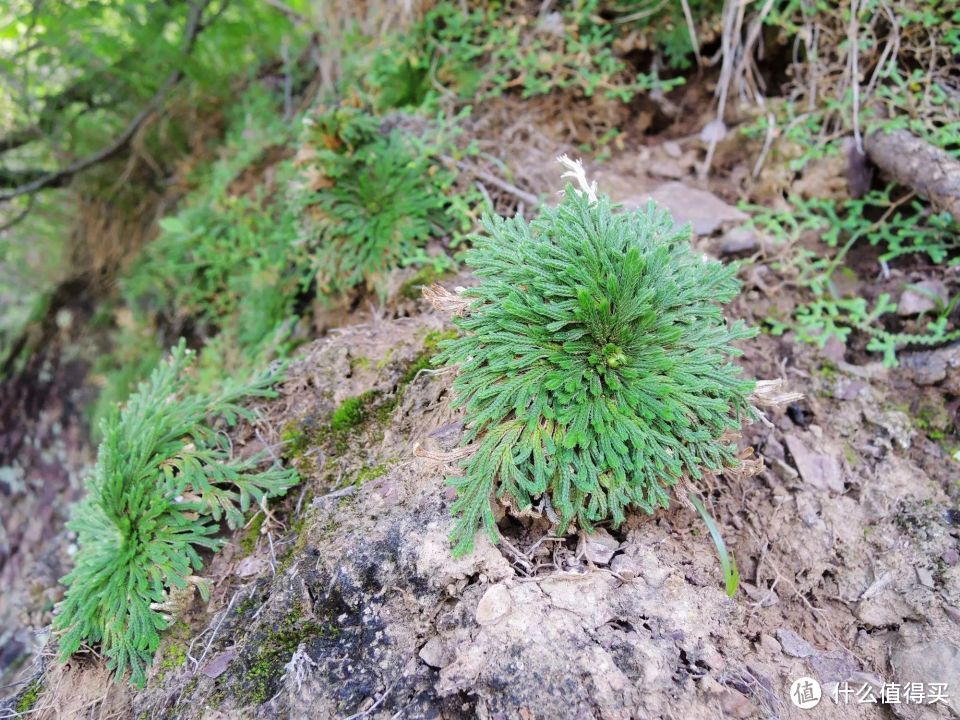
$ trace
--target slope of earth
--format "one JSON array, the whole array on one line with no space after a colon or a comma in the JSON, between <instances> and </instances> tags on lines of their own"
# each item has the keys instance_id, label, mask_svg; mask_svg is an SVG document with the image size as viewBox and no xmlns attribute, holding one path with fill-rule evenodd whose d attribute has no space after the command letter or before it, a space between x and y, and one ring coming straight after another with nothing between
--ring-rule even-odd
<instances>
[{"instance_id":1,"label":"slope of earth","mask_svg":"<svg viewBox=\"0 0 960 720\"><path fill-rule=\"evenodd\" d=\"M472 556L453 561L447 543L450 495L443 478L454 469L461 423L449 406L451 375L424 371L424 359L446 328L444 319L427 310L418 316L349 327L303 349L277 399L262 408L262 422L234 437L244 452L279 443L305 477L304 487L264 523L240 534L207 568L217 587L208 605L185 596L176 628L166 637L147 689L133 694L115 686L104 704L104 675L91 660L48 669L39 679L36 717L83 717L91 708L141 718L721 718L949 717L960 709L958 698L931 706L831 703L826 696L844 682L857 690L889 683L946 683L960 689L958 519L945 494L954 463L920 433L902 407L904 398L920 391L909 368L889 374L875 367L828 362L811 351L765 335L745 344L744 367L760 378L784 376L808 400L749 428L743 441L762 454L768 467L757 478L721 478L711 493L716 516L738 559L743 580L738 596L726 598L715 553L695 512L679 505L652 518L635 513L620 530L606 529L592 540L552 537L547 519L531 516L500 521L507 541L496 548L483 539ZM824 685L824 700L813 710L798 710L789 699L790 684L805 675ZM734 312L749 318L763 310L764 296L748 288ZM950 363L950 349L920 360L921 368ZM938 386L920 375L924 393ZM935 384L957 381L946 372Z\"/></svg>"}]
</instances>

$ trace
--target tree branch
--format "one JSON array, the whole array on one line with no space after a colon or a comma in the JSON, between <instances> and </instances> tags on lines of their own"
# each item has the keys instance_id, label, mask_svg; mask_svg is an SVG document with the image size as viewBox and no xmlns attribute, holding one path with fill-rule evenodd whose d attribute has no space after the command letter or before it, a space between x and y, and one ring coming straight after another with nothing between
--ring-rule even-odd
<instances>
[{"instance_id":1,"label":"tree branch","mask_svg":"<svg viewBox=\"0 0 960 720\"><path fill-rule=\"evenodd\" d=\"M27 201L26 207L19 213L11 219L0 226L0 235L9 230L26 218L32 209L37 195L30 195Z\"/></svg>"},{"instance_id":2,"label":"tree branch","mask_svg":"<svg viewBox=\"0 0 960 720\"><path fill-rule=\"evenodd\" d=\"M12 132L0 139L0 153L4 153L10 150L15 149L35 140L40 139L43 135L41 128L37 125Z\"/></svg>"},{"instance_id":3,"label":"tree branch","mask_svg":"<svg viewBox=\"0 0 960 720\"><path fill-rule=\"evenodd\" d=\"M62 186L75 175L112 157L123 150L150 115L157 110L184 75L183 69L181 65L170 73L161 86L147 104L128 124L120 135L109 145L95 153L64 168L49 173L6 191L0 193L0 202L5 202L20 196L34 193L45 188ZM198 0L192 5L185 27L181 55L185 57L192 51L198 35L204 27L201 21L203 13L212 0Z\"/></svg>"},{"instance_id":4,"label":"tree branch","mask_svg":"<svg viewBox=\"0 0 960 720\"><path fill-rule=\"evenodd\" d=\"M39 114L39 120L32 126L12 131L0 139L0 154L12 150L39 139L50 133L55 126L58 115L72 104L81 104L88 110L108 106L108 103L96 101L96 95L103 94L103 89L110 81L108 71L102 71L82 80L58 93L44 99L43 107Z\"/></svg>"}]
</instances>

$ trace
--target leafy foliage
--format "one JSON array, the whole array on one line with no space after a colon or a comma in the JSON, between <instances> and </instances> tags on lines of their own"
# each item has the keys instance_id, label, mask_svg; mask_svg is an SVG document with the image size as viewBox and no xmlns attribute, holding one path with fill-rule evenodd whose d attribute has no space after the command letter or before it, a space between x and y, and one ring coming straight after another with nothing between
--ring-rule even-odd
<instances>
[{"instance_id":1,"label":"leafy foliage","mask_svg":"<svg viewBox=\"0 0 960 720\"><path fill-rule=\"evenodd\" d=\"M524 99L563 90L586 98L599 94L626 102L641 91L666 90L683 82L682 77L662 78L654 71L645 74L632 69L620 47L632 30L631 39L649 29L650 47L662 48L664 39L671 64L685 67L686 57L692 50L679 4L670 3L665 11L662 3L650 14L631 8L618 8L599 0L557 3L557 11L538 17L521 3L483 3L469 9L452 2L437 3L409 30L381 48L365 75L368 85L378 94L381 107L429 106L450 93L464 100L481 102L517 88ZM665 15L679 12L679 33ZM670 32L654 31L648 24L658 23ZM623 18L615 23L603 16Z\"/></svg>"},{"instance_id":2,"label":"leafy foliage","mask_svg":"<svg viewBox=\"0 0 960 720\"><path fill-rule=\"evenodd\" d=\"M357 107L346 105L318 114L307 127L307 143L316 150L308 165L313 168L315 194L305 196L304 203L309 206L317 238L313 258L320 292L334 296L361 285L385 293L384 275L401 265L417 263L429 239L450 235L463 220L462 207L449 197L457 174L441 161L442 152L456 153L448 140L425 127L423 137L399 127L389 128L390 119L384 121Z\"/></svg>"},{"instance_id":3,"label":"leafy foliage","mask_svg":"<svg viewBox=\"0 0 960 720\"><path fill-rule=\"evenodd\" d=\"M593 203L569 189L557 208L545 208L529 226L522 218L485 217L484 231L465 258L482 282L463 294L472 301L468 315L456 321L463 336L445 343L437 361L461 366L455 383L456 405L467 408L465 443L476 442L476 451L463 462L464 477L450 479L459 494L452 509L460 516L452 536L456 553L470 552L478 523L497 538L490 493L527 508L537 496L546 496L559 517L562 530L575 521L585 528L609 518L619 525L629 505L651 512L668 502L667 490L685 474L699 478L703 469L716 472L737 462L724 434L740 427L741 415L753 413L746 399L754 387L728 359L739 353L731 343L754 334L740 321L728 328L720 308L738 293L737 268L705 260L688 248L689 227L676 227L669 215L652 204L635 212L616 213L606 196Z\"/></svg>"},{"instance_id":4,"label":"leafy foliage","mask_svg":"<svg viewBox=\"0 0 960 720\"><path fill-rule=\"evenodd\" d=\"M57 154L85 153L103 146L163 83L173 69L183 69L193 87L207 94L226 94L239 69L255 69L279 48L282 38L301 38L287 16L264 4L249 0L228 3L210 2L145 3L141 0L38 4L24 0L10 0L0 18L0 73L11 81L0 98L0 134L14 146L19 161L47 161ZM187 54L183 39L192 12L201 11L197 43Z\"/></svg>"},{"instance_id":5,"label":"leafy foliage","mask_svg":"<svg viewBox=\"0 0 960 720\"><path fill-rule=\"evenodd\" d=\"M109 209L110 219L126 218L135 229L146 224L171 176L210 139L221 106L232 99L238 85L250 80L282 50L295 57L308 39L308 33L277 8L257 0L184 0L177 2L146 2L142 0L37 3L30 0L12 0L0 4L0 196L107 151L139 117L144 120L135 139L136 150L110 153L77 176L68 188L69 173L45 190L2 203L0 226L0 298L5 310L0 321L0 359L17 352L16 364L25 362L34 348L18 344L42 318L58 284L74 277L89 278L83 259L121 250L100 232L84 233L84 222L100 204ZM140 232L124 235L135 250ZM170 93L156 108L149 104L166 90ZM299 83L299 67L290 67L293 80ZM303 0L292 0L286 5L303 7Z\"/></svg>"},{"instance_id":6,"label":"leafy foliage","mask_svg":"<svg viewBox=\"0 0 960 720\"><path fill-rule=\"evenodd\" d=\"M252 418L252 413L237 404L244 397L269 397L277 376L273 371L260 374L247 383L232 381L213 394L184 393L191 355L182 341L120 410L115 409L104 423L98 461L86 483L87 495L77 506L69 527L78 533L76 566L62 581L69 587L54 623L60 634L61 658L66 659L85 643L98 644L118 678L129 670L134 684L143 685L146 665L150 663L168 619L153 606L164 602L169 588L186 588L193 572L201 568L199 549L216 549L222 542L215 537L222 519L232 528L239 527L252 502L261 506L268 498L284 494L298 480L293 470L275 468L260 471L263 455L243 460L232 459L228 439L207 422L218 417L231 426L240 418Z\"/></svg>"}]
</instances>

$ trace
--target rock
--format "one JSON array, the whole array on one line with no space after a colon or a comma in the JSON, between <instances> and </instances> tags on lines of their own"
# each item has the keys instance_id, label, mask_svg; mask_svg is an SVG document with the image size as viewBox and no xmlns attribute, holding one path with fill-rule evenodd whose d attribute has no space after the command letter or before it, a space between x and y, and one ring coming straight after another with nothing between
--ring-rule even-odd
<instances>
[{"instance_id":1,"label":"rock","mask_svg":"<svg viewBox=\"0 0 960 720\"><path fill-rule=\"evenodd\" d=\"M727 127L721 118L715 118L709 122L702 128L699 136L701 141L705 143L714 143L723 140L727 133Z\"/></svg>"},{"instance_id":2,"label":"rock","mask_svg":"<svg viewBox=\"0 0 960 720\"><path fill-rule=\"evenodd\" d=\"M628 208L642 207L650 198L671 212L677 224L691 223L696 234L701 235L710 235L726 222L737 222L742 223L749 219L745 213L726 203L712 193L688 186L680 182L672 181L659 185L648 195L643 195L624 202Z\"/></svg>"},{"instance_id":3,"label":"rock","mask_svg":"<svg viewBox=\"0 0 960 720\"><path fill-rule=\"evenodd\" d=\"M846 344L834 335L831 335L819 352L824 357L836 365L838 365L845 360Z\"/></svg>"},{"instance_id":4,"label":"rock","mask_svg":"<svg viewBox=\"0 0 960 720\"><path fill-rule=\"evenodd\" d=\"M661 588L671 573L669 568L661 566L655 567L644 567L642 570L642 576L647 585L653 588Z\"/></svg>"},{"instance_id":5,"label":"rock","mask_svg":"<svg viewBox=\"0 0 960 720\"><path fill-rule=\"evenodd\" d=\"M620 547L620 542L613 538L604 528L599 528L591 534L581 533L578 546L578 553L595 565L602 566L608 565L616 552Z\"/></svg>"},{"instance_id":6,"label":"rock","mask_svg":"<svg viewBox=\"0 0 960 720\"><path fill-rule=\"evenodd\" d=\"M944 563L949 566L955 566L960 560L960 554L957 550L953 549L949 549L941 554L941 558Z\"/></svg>"},{"instance_id":7,"label":"rock","mask_svg":"<svg viewBox=\"0 0 960 720\"><path fill-rule=\"evenodd\" d=\"M779 655L782 651L782 646L775 638L767 634L761 634L759 641L760 647L766 652L772 655Z\"/></svg>"},{"instance_id":8,"label":"rock","mask_svg":"<svg viewBox=\"0 0 960 720\"><path fill-rule=\"evenodd\" d=\"M239 655L235 648L229 648L204 665L201 671L204 675L210 678L216 678L223 674L227 669L228 665Z\"/></svg>"},{"instance_id":9,"label":"rock","mask_svg":"<svg viewBox=\"0 0 960 720\"><path fill-rule=\"evenodd\" d=\"M636 559L626 555L619 555L614 557L610 565L611 571L626 580L632 580L640 575L640 566Z\"/></svg>"},{"instance_id":10,"label":"rock","mask_svg":"<svg viewBox=\"0 0 960 720\"><path fill-rule=\"evenodd\" d=\"M840 400L848 401L853 400L860 396L868 387L866 383L858 380L847 380L841 384L835 396Z\"/></svg>"},{"instance_id":11,"label":"rock","mask_svg":"<svg viewBox=\"0 0 960 720\"><path fill-rule=\"evenodd\" d=\"M913 382L919 385L932 385L946 380L944 389L955 394L960 394L960 373L955 371L960 365L960 343L955 343L947 347L936 350L901 354L899 358L901 369ZM951 379L947 379L949 370L955 370L949 373Z\"/></svg>"},{"instance_id":12,"label":"rock","mask_svg":"<svg viewBox=\"0 0 960 720\"><path fill-rule=\"evenodd\" d=\"M795 481L799 478L799 474L796 469L795 469L779 458L771 458L771 466L779 478L785 482L791 482Z\"/></svg>"},{"instance_id":13,"label":"rock","mask_svg":"<svg viewBox=\"0 0 960 720\"><path fill-rule=\"evenodd\" d=\"M803 480L818 490L827 491L839 494L843 492L844 486L840 465L836 457L827 454L812 452L798 435L790 434L785 437L786 446L793 458L795 466Z\"/></svg>"},{"instance_id":14,"label":"rock","mask_svg":"<svg viewBox=\"0 0 960 720\"><path fill-rule=\"evenodd\" d=\"M916 571L918 579L921 585L930 589L935 587L933 575L930 570L924 567L917 567Z\"/></svg>"},{"instance_id":15,"label":"rock","mask_svg":"<svg viewBox=\"0 0 960 720\"><path fill-rule=\"evenodd\" d=\"M752 717L756 712L756 708L746 696L733 688L726 688L725 692L720 695L720 700L721 708L725 715L742 720Z\"/></svg>"},{"instance_id":16,"label":"rock","mask_svg":"<svg viewBox=\"0 0 960 720\"><path fill-rule=\"evenodd\" d=\"M760 246L759 239L753 231L745 227L731 229L722 237L718 246L717 251L720 256L724 256L755 252Z\"/></svg>"},{"instance_id":17,"label":"rock","mask_svg":"<svg viewBox=\"0 0 960 720\"><path fill-rule=\"evenodd\" d=\"M781 461L785 460L785 453L783 445L771 434L766 439L763 446L762 455L768 459L777 459Z\"/></svg>"},{"instance_id":18,"label":"rock","mask_svg":"<svg viewBox=\"0 0 960 720\"><path fill-rule=\"evenodd\" d=\"M956 624L960 625L960 609L953 606L948 605L944 605L944 611L947 616L950 620Z\"/></svg>"},{"instance_id":19,"label":"rock","mask_svg":"<svg viewBox=\"0 0 960 720\"><path fill-rule=\"evenodd\" d=\"M654 176L673 179L681 179L688 175L688 169L673 160L656 159L651 161L645 166L648 173Z\"/></svg>"},{"instance_id":20,"label":"rock","mask_svg":"<svg viewBox=\"0 0 960 720\"><path fill-rule=\"evenodd\" d=\"M947 640L936 640L911 644L904 640L892 653L890 662L893 669L895 682L902 683L946 684L949 697L947 703L955 715L960 715L960 696L955 689L960 687L960 646Z\"/></svg>"},{"instance_id":21,"label":"rock","mask_svg":"<svg viewBox=\"0 0 960 720\"><path fill-rule=\"evenodd\" d=\"M850 653L844 650L831 650L815 654L808 659L811 668L821 683L850 681L860 669L856 661Z\"/></svg>"},{"instance_id":22,"label":"rock","mask_svg":"<svg viewBox=\"0 0 960 720\"><path fill-rule=\"evenodd\" d=\"M509 612L512 606L509 590L505 585L497 584L488 589L481 599L476 610L476 622L482 626L494 624L506 616Z\"/></svg>"},{"instance_id":23,"label":"rock","mask_svg":"<svg viewBox=\"0 0 960 720\"><path fill-rule=\"evenodd\" d=\"M795 632L787 628L780 628L777 632L777 638L785 654L791 657L802 658L813 656L817 653L812 646Z\"/></svg>"},{"instance_id":24,"label":"rock","mask_svg":"<svg viewBox=\"0 0 960 720\"><path fill-rule=\"evenodd\" d=\"M760 588L749 582L741 581L740 586L748 596L762 607L769 607L779 602L779 597L775 590L767 588Z\"/></svg>"},{"instance_id":25,"label":"rock","mask_svg":"<svg viewBox=\"0 0 960 720\"><path fill-rule=\"evenodd\" d=\"M662 149L667 156L678 160L683 155L683 151L680 145L675 141L667 140L661 146Z\"/></svg>"},{"instance_id":26,"label":"rock","mask_svg":"<svg viewBox=\"0 0 960 720\"><path fill-rule=\"evenodd\" d=\"M866 598L859 601L854 610L854 614L865 626L877 628L897 625L903 622L904 618L911 617L914 613L912 609L901 597L894 593L887 593L881 596Z\"/></svg>"},{"instance_id":27,"label":"rock","mask_svg":"<svg viewBox=\"0 0 960 720\"><path fill-rule=\"evenodd\" d=\"M423 647L418 654L421 659L428 665L434 668L441 669L450 663L453 659L450 652L439 636L433 636Z\"/></svg>"},{"instance_id":28,"label":"rock","mask_svg":"<svg viewBox=\"0 0 960 720\"><path fill-rule=\"evenodd\" d=\"M909 449L916 431L911 420L905 413L895 410L882 410L870 404L864 406L863 413L866 420L870 423L882 429L901 449Z\"/></svg>"},{"instance_id":29,"label":"rock","mask_svg":"<svg viewBox=\"0 0 960 720\"><path fill-rule=\"evenodd\" d=\"M898 315L906 317L936 310L938 305L942 306L949 301L949 292L947 287L943 282L936 280L926 280L914 284L906 288L901 295L897 308Z\"/></svg>"}]
</instances>

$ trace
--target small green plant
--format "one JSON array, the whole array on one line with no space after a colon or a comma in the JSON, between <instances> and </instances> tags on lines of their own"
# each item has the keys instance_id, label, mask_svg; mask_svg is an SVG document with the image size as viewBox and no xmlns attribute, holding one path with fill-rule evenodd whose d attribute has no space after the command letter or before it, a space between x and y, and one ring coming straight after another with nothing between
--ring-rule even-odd
<instances>
[{"instance_id":1,"label":"small green plant","mask_svg":"<svg viewBox=\"0 0 960 720\"><path fill-rule=\"evenodd\" d=\"M725 434L737 431L745 417L754 415L747 398L755 387L729 359L740 354L732 343L755 334L740 321L728 326L720 309L738 293L737 268L706 260L689 249L690 227L676 227L670 215L653 204L633 212L615 212L609 198L568 190L557 208L544 208L536 220L484 218L483 233L464 257L481 282L462 294L470 309L455 321L462 336L442 343L437 362L460 365L455 385L456 404L466 408L465 443L475 443L475 452L463 462L464 476L448 480L458 490L453 510L459 517L451 537L456 555L471 551L477 526L482 524L495 541L498 537L491 501L492 494L524 508L543 496L557 513L561 532L574 522L587 529L607 518L622 524L627 507L636 506L649 513L668 504L668 490L684 476L700 477L703 470L718 472L739 463Z\"/></svg>"},{"instance_id":2,"label":"small green plant","mask_svg":"<svg viewBox=\"0 0 960 720\"><path fill-rule=\"evenodd\" d=\"M960 338L960 330L951 319L958 298L938 306L934 312L909 331L897 331L887 328L884 321L894 316L897 306L888 293L881 293L871 303L865 298L842 293L837 278L850 272L844 263L856 243L869 243L882 251L878 259L882 266L906 255L926 255L934 264L953 265L960 246L956 223L946 214L935 214L916 201L896 201L891 198L892 187L881 191L872 191L863 197L842 200L790 197L790 207L783 209L747 206L752 213L751 224L783 242L795 245L789 266L779 266L795 274L794 284L810 292L810 300L799 304L789 324L782 319L767 319L774 334L780 334L790 327L795 330L800 340L823 346L832 336L845 343L854 330L868 336L866 350L881 353L885 366L897 365L897 352L908 346L937 346ZM799 243L802 233L813 232L832 253L805 249Z\"/></svg>"},{"instance_id":3,"label":"small green plant","mask_svg":"<svg viewBox=\"0 0 960 720\"><path fill-rule=\"evenodd\" d=\"M320 113L308 121L306 142L316 149L311 166L320 177L315 194L304 197L318 239L312 242L316 249L312 255L320 292L334 296L361 285L386 294L385 274L405 264L421 264L429 259L423 251L429 239L447 237L457 228L459 215L450 196L456 174L439 159L444 149L452 151L443 137L427 137L433 132L426 128L423 136L398 128L383 127L381 119L360 108L347 105Z\"/></svg>"},{"instance_id":4,"label":"small green plant","mask_svg":"<svg viewBox=\"0 0 960 720\"><path fill-rule=\"evenodd\" d=\"M719 557L723 574L726 592L729 597L734 597L739 587L740 576L735 557L728 550L717 523L696 494L690 493L688 497L706 525Z\"/></svg>"},{"instance_id":5,"label":"small green plant","mask_svg":"<svg viewBox=\"0 0 960 720\"><path fill-rule=\"evenodd\" d=\"M34 708L40 696L44 690L44 686L40 679L35 679L28 685L19 697L15 707L16 714L26 714L31 712Z\"/></svg>"},{"instance_id":6,"label":"small green plant","mask_svg":"<svg viewBox=\"0 0 960 720\"><path fill-rule=\"evenodd\" d=\"M251 503L263 506L268 498L283 494L298 481L294 471L280 468L260 469L265 459L262 455L240 460L232 457L228 438L211 423L216 418L231 426L240 418L251 419L252 413L237 403L246 397L273 397L271 386L279 378L275 371L261 373L248 382L229 381L210 395L185 393L192 354L181 340L167 361L162 361L121 410L116 409L104 420L97 463L86 482L87 495L76 507L69 527L77 533L76 567L62 579L68 588L53 625L60 634L61 659L66 660L84 644L97 644L118 678L129 670L133 684L143 686L146 668L159 644L159 633L171 620L157 608L167 600L167 591L194 583L204 592L204 584L191 574L202 567L198 549L217 549L223 541L216 537L222 519L233 529L242 526Z\"/></svg>"}]
</instances>

